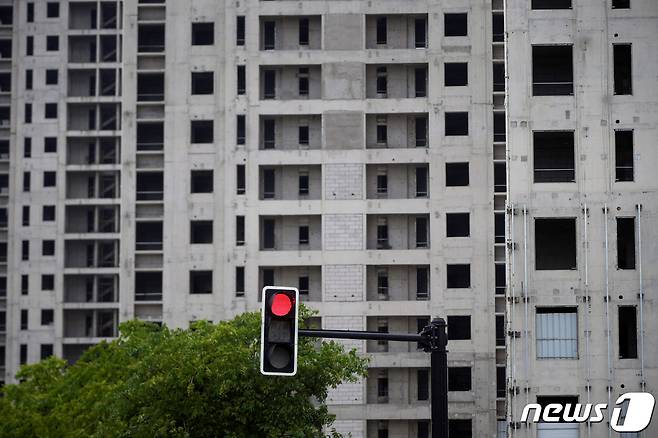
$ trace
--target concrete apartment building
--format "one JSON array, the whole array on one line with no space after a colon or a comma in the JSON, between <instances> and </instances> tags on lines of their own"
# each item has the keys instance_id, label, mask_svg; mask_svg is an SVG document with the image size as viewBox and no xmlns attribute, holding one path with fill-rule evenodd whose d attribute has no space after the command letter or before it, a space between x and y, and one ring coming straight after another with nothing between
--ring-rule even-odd
<instances>
[{"instance_id":1,"label":"concrete apartment building","mask_svg":"<svg viewBox=\"0 0 658 438\"><path fill-rule=\"evenodd\" d=\"M654 66L655 5L649 0L632 0L632 9L612 8L611 0L551 1L568 9L542 10L542 0L378 0L262 0L0 1L0 227L0 332L4 331L4 380L11 383L19 366L53 354L75 361L88 346L117 335L119 321L138 318L182 328L199 319L218 321L257 308L263 285L299 286L303 301L319 311L318 324L326 328L414 332L436 315L448 319L450 428L454 436L559 436L518 423L525 400L555 396L600 400L627 390L656 383L655 342L637 335L635 357L621 360L619 334L632 341L631 322L649 329L656 320L650 297L640 301L640 266L650 266L658 252L647 238L653 235L656 179L647 169L656 158L649 139L655 131L655 94L649 69L633 68L632 93L613 93L613 43L632 44L632 60ZM369 378L331 391L329 400L338 431L357 437L429 437L429 358L414 345L355 341L346 344L371 357ZM579 337L562 339L563 357L538 356L532 347L555 339L534 327L543 318L576 328ZM535 270L536 229L550 231L544 267ZM635 229L635 269L616 270L616 251L622 245L627 263ZM568 47L573 66L570 91L566 89L565 70L551 71ZM602 270L603 207L607 205L609 270ZM505 58L515 63L508 71L508 117L505 110ZM643 288L655 287L655 274L645 268ZM558 159L545 148L559 143ZM572 246L557 239L578 236ZM509 44L505 52L505 7Z\"/></svg>"}]
</instances>

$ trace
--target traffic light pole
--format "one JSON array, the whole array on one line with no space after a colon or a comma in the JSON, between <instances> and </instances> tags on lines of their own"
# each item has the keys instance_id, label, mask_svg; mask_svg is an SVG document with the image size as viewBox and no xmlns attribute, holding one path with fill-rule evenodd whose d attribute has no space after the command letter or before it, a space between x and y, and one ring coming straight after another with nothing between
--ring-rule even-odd
<instances>
[{"instance_id":1,"label":"traffic light pole","mask_svg":"<svg viewBox=\"0 0 658 438\"><path fill-rule=\"evenodd\" d=\"M410 342L419 342L423 347L424 351L431 354L431 421L432 438L448 438L447 357L447 345L446 322L441 318L435 318L418 334L390 333L364 331L309 329L298 329L298 336L341 339L376 340Z\"/></svg>"}]
</instances>

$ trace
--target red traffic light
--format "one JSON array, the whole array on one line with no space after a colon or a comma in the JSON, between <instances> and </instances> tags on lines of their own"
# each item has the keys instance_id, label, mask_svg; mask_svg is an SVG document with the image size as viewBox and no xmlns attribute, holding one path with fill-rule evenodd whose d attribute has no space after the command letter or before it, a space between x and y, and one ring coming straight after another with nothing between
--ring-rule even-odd
<instances>
[{"instance_id":1,"label":"red traffic light","mask_svg":"<svg viewBox=\"0 0 658 438\"><path fill-rule=\"evenodd\" d=\"M271 310L274 315L279 316L284 316L288 314L292 308L293 304L291 298L287 294L283 293L279 293L274 295L271 301Z\"/></svg>"}]
</instances>

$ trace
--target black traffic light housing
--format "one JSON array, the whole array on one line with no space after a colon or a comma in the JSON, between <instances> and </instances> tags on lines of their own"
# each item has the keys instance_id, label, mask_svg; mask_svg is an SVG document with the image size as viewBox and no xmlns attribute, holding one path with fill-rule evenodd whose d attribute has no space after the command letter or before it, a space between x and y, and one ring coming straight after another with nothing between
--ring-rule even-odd
<instances>
[{"instance_id":1,"label":"black traffic light housing","mask_svg":"<svg viewBox=\"0 0 658 438\"><path fill-rule=\"evenodd\" d=\"M267 375L292 376L296 374L297 368L298 320L299 292L297 288L285 287L267 286L262 289L262 311L260 368L262 374Z\"/></svg>"}]
</instances>

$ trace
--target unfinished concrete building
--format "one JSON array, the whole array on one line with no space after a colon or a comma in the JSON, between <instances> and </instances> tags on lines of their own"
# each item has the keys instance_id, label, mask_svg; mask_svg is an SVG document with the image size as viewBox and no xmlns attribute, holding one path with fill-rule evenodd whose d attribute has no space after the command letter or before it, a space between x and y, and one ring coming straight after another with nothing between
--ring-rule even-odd
<instances>
[{"instance_id":1,"label":"unfinished concrete building","mask_svg":"<svg viewBox=\"0 0 658 438\"><path fill-rule=\"evenodd\" d=\"M506 117L505 25L503 0L307 0L303 1L133 0L5 1L0 1L0 121L0 159L0 242L0 332L7 328L4 380L12 382L19 366L55 354L73 362L92 344L117 336L118 322L138 318L182 328L199 319L218 321L259 307L260 289L266 285L298 286L303 301L320 312L318 324L326 328L415 332L437 315L448 321L450 429L452 436L502 436L536 431L517 424L523 396L586 396L573 371L585 369L583 359L569 362L521 361L522 345L530 345L535 314L583 315L584 305L591 306L591 324L599 324L607 303L611 324L617 319L616 289L603 304L598 275L600 252L573 247L577 270L526 271L529 281L521 280L524 247L532 266L537 228L558 236L584 232L581 209L586 196L591 230L602 224L599 212L607 204L610 221L610 280L617 274L629 291L618 314L645 326L656 317L638 295L639 270L617 271L612 267L615 244L622 246L628 264L631 250L614 237L632 235L653 208L647 190L657 187L649 172L631 164L644 145L645 169L656 156L647 146L654 124L647 102L656 102L647 72L632 83L642 100L613 96L599 66L614 66L604 58L576 69L570 94L561 82L564 71L537 73L538 94L562 90L560 98L533 96L530 65L551 68L567 48L578 67L589 33L613 31L615 13L633 48L633 59L655 60L646 48L651 20L627 20L656 12L648 0L632 0L638 9L618 11L590 0L565 10L539 10L543 1L507 0L509 47L512 116ZM329 400L338 431L366 438L429 437L429 358L414 345L355 341L347 344L372 358L368 379L331 390ZM655 376L651 360L642 361L643 380L637 377L641 359L620 362L621 381L595 373L595 347L607 339L591 336L592 383L592 400L609 381L635 387ZM615 182L614 154L600 150L618 125L621 179L635 174L634 182ZM545 244L552 252L538 257L548 269L572 259L557 252L572 247L555 238ZM564 365L564 392L545 386L546 369ZM646 242L640 253L648 266L657 251ZM655 356L649 341L635 353ZM508 128L514 137L509 146L509 177L506 149ZM572 142L571 168L563 156ZM623 336L632 339L631 326L624 324ZM520 326L526 306L532 319ZM643 204L640 216L633 214L635 204ZM607 332L614 349L616 332ZM589 283L581 278L589 265ZM506 255L514 261L506 272Z\"/></svg>"},{"instance_id":2,"label":"unfinished concrete building","mask_svg":"<svg viewBox=\"0 0 658 438\"><path fill-rule=\"evenodd\" d=\"M528 402L544 405L556 402L614 404L618 396L627 392L647 391L655 394L658 389L658 344L652 334L657 327L656 288L658 183L655 167L658 157L654 143L658 129L657 49L658 3L651 0L506 0L507 28L509 201L507 213L509 270L508 311L508 416L510 437L567 437L640 436L635 433L610 433L607 421L598 424L544 423L529 426L520 422L521 411ZM657 436L658 423L654 422L641 436Z\"/></svg>"}]
</instances>

